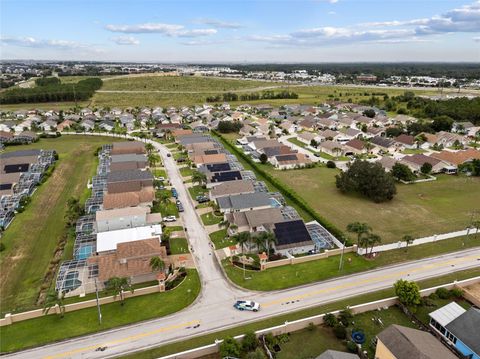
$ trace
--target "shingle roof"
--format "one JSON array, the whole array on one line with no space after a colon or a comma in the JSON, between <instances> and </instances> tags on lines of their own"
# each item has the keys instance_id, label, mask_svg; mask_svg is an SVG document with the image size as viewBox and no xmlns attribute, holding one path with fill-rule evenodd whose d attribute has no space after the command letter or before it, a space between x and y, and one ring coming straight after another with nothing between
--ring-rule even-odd
<instances>
[{"instance_id":1,"label":"shingle roof","mask_svg":"<svg viewBox=\"0 0 480 359\"><path fill-rule=\"evenodd\" d=\"M351 353L343 352L332 350L326 350L326 351L316 358L317 359L359 359L359 356L355 354Z\"/></svg>"},{"instance_id":2,"label":"shingle roof","mask_svg":"<svg viewBox=\"0 0 480 359\"><path fill-rule=\"evenodd\" d=\"M211 196L216 197L242 193L253 193L254 189L253 182L248 180L238 180L234 181L224 182L214 187L210 190Z\"/></svg>"},{"instance_id":3,"label":"shingle roof","mask_svg":"<svg viewBox=\"0 0 480 359\"><path fill-rule=\"evenodd\" d=\"M395 141L391 139L383 137L378 136L371 138L371 143L381 147L387 148L391 147L395 145Z\"/></svg>"},{"instance_id":4,"label":"shingle roof","mask_svg":"<svg viewBox=\"0 0 480 359\"><path fill-rule=\"evenodd\" d=\"M441 162L441 161L435 158L427 156L423 154L414 154L416 155L406 156L402 158L402 161L406 161L415 164L422 166L425 163L429 163L433 166L434 166Z\"/></svg>"},{"instance_id":5,"label":"shingle roof","mask_svg":"<svg viewBox=\"0 0 480 359\"><path fill-rule=\"evenodd\" d=\"M111 157L111 161L112 163L125 162L130 162L134 161L141 162L147 162L147 158L146 155L142 154L120 154L118 155L112 155Z\"/></svg>"},{"instance_id":6,"label":"shingle roof","mask_svg":"<svg viewBox=\"0 0 480 359\"><path fill-rule=\"evenodd\" d=\"M472 307L470 309L446 325L446 329L452 333L478 355L480 355L480 309Z\"/></svg>"},{"instance_id":7,"label":"shingle roof","mask_svg":"<svg viewBox=\"0 0 480 359\"><path fill-rule=\"evenodd\" d=\"M0 154L0 158L3 159L15 157L34 156L38 156L41 154L41 150L33 149L29 150L22 150L11 152Z\"/></svg>"},{"instance_id":8,"label":"shingle roof","mask_svg":"<svg viewBox=\"0 0 480 359\"><path fill-rule=\"evenodd\" d=\"M446 347L432 335L430 333L397 325L390 325L390 326L377 335L378 338L389 350L397 359L453 359L458 358L452 353Z\"/></svg>"},{"instance_id":9,"label":"shingle roof","mask_svg":"<svg viewBox=\"0 0 480 359\"><path fill-rule=\"evenodd\" d=\"M271 200L267 194L262 192L251 193L237 195L233 195L217 198L218 203L220 208L225 209L230 209L237 210L267 206L271 205Z\"/></svg>"},{"instance_id":10,"label":"shingle roof","mask_svg":"<svg viewBox=\"0 0 480 359\"><path fill-rule=\"evenodd\" d=\"M409 145L413 145L415 142L415 138L412 136L405 134L401 134L395 138L395 141L404 144Z\"/></svg>"},{"instance_id":11,"label":"shingle roof","mask_svg":"<svg viewBox=\"0 0 480 359\"><path fill-rule=\"evenodd\" d=\"M147 203L153 201L155 197L155 193L152 187L146 187L141 190L136 192L129 192L106 194L104 195L103 204L103 208L106 209L120 208L136 206L142 203Z\"/></svg>"},{"instance_id":12,"label":"shingle roof","mask_svg":"<svg viewBox=\"0 0 480 359\"><path fill-rule=\"evenodd\" d=\"M107 175L107 183L125 182L143 180L153 180L153 176L149 171L133 170L126 171L112 172Z\"/></svg>"},{"instance_id":13,"label":"shingle roof","mask_svg":"<svg viewBox=\"0 0 480 359\"><path fill-rule=\"evenodd\" d=\"M480 151L472 149L462 150L464 151L453 152L444 150L439 153L434 153L430 155L430 156L444 161L456 165L458 165L473 159L480 159Z\"/></svg>"}]
</instances>

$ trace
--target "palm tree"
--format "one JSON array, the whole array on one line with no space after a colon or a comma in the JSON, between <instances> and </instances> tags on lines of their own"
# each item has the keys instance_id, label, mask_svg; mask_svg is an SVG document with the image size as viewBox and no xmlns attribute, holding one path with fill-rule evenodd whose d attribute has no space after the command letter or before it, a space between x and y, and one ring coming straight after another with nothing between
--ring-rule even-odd
<instances>
[{"instance_id":1,"label":"palm tree","mask_svg":"<svg viewBox=\"0 0 480 359\"><path fill-rule=\"evenodd\" d=\"M164 269L165 265L163 260L158 256L153 256L155 257L151 257L150 262L150 266L153 272L161 271Z\"/></svg>"},{"instance_id":2,"label":"palm tree","mask_svg":"<svg viewBox=\"0 0 480 359\"><path fill-rule=\"evenodd\" d=\"M192 176L192 183L198 183L200 186L206 183L207 179L206 175L204 173L197 171L193 171Z\"/></svg>"},{"instance_id":3,"label":"palm tree","mask_svg":"<svg viewBox=\"0 0 480 359\"><path fill-rule=\"evenodd\" d=\"M402 238L402 239L406 244L406 251L408 251L408 246L413 243L414 238L410 235L404 235Z\"/></svg>"},{"instance_id":4,"label":"palm tree","mask_svg":"<svg viewBox=\"0 0 480 359\"><path fill-rule=\"evenodd\" d=\"M54 306L58 305L60 309L60 314L61 318L63 318L65 313L65 306L63 301L65 294L64 292L59 292L55 290L52 290L47 293L45 299L43 311L44 314L47 315L51 308L56 307Z\"/></svg>"},{"instance_id":5,"label":"palm tree","mask_svg":"<svg viewBox=\"0 0 480 359\"><path fill-rule=\"evenodd\" d=\"M262 250L268 254L272 244L276 243L276 237L274 233L272 232L265 231L260 233L256 238L255 236L255 241L257 245L259 253Z\"/></svg>"},{"instance_id":6,"label":"palm tree","mask_svg":"<svg viewBox=\"0 0 480 359\"><path fill-rule=\"evenodd\" d=\"M360 247L360 243L362 236L369 233L371 229L371 227L367 225L369 224L357 222L354 222L347 225L347 231L358 234L357 235L357 247Z\"/></svg>"},{"instance_id":7,"label":"palm tree","mask_svg":"<svg viewBox=\"0 0 480 359\"><path fill-rule=\"evenodd\" d=\"M245 244L251 240L251 233L249 232L240 232L232 237L233 239L237 241L240 245L242 249L242 253L244 253L245 249Z\"/></svg>"},{"instance_id":8,"label":"palm tree","mask_svg":"<svg viewBox=\"0 0 480 359\"><path fill-rule=\"evenodd\" d=\"M148 143L146 143L145 146L145 148L148 154L152 153L155 149L156 148L152 145L154 144Z\"/></svg>"},{"instance_id":9,"label":"palm tree","mask_svg":"<svg viewBox=\"0 0 480 359\"><path fill-rule=\"evenodd\" d=\"M155 167L158 162L160 162L161 159L159 155L155 153L150 153L148 156L148 160L150 167Z\"/></svg>"},{"instance_id":10,"label":"palm tree","mask_svg":"<svg viewBox=\"0 0 480 359\"><path fill-rule=\"evenodd\" d=\"M372 233L369 233L367 237L368 241L368 243L370 246L371 247L370 254L371 255L373 251L374 246L377 244L381 243L382 240L380 236L376 234Z\"/></svg>"},{"instance_id":11,"label":"palm tree","mask_svg":"<svg viewBox=\"0 0 480 359\"><path fill-rule=\"evenodd\" d=\"M341 153L342 149L338 147L333 148L332 151L337 155L334 157L338 158L339 157L339 153Z\"/></svg>"},{"instance_id":12,"label":"palm tree","mask_svg":"<svg viewBox=\"0 0 480 359\"><path fill-rule=\"evenodd\" d=\"M479 231L480 227L480 220L476 220L472 222L473 227L476 229L475 233L475 237L473 238L477 239L477 235Z\"/></svg>"},{"instance_id":13,"label":"palm tree","mask_svg":"<svg viewBox=\"0 0 480 359\"><path fill-rule=\"evenodd\" d=\"M106 289L113 292L114 299L116 299L117 295L120 295L121 303L122 307L124 304L124 300L123 291L128 290L133 294L134 290L131 284L129 279L125 277L111 277L107 282Z\"/></svg>"}]
</instances>

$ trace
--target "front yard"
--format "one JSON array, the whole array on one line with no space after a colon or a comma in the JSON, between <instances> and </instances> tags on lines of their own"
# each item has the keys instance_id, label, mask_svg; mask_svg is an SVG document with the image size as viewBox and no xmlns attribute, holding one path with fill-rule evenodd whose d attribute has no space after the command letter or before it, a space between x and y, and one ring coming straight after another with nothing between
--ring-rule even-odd
<instances>
[{"instance_id":1,"label":"front yard","mask_svg":"<svg viewBox=\"0 0 480 359\"><path fill-rule=\"evenodd\" d=\"M202 214L201 217L203 224L207 226L212 225L218 224L223 221L223 217L217 216L212 212L210 212L208 213Z\"/></svg>"},{"instance_id":2,"label":"front yard","mask_svg":"<svg viewBox=\"0 0 480 359\"><path fill-rule=\"evenodd\" d=\"M188 247L188 243L186 239L187 238L183 238L179 237L180 238L170 238L169 240L170 246L170 250L172 255L181 254L185 254L189 252Z\"/></svg>"},{"instance_id":3,"label":"front yard","mask_svg":"<svg viewBox=\"0 0 480 359\"><path fill-rule=\"evenodd\" d=\"M227 230L225 229L221 229L221 230L214 232L209 235L211 240L214 244L215 245L215 249L220 249L228 247L236 244L235 240L227 236Z\"/></svg>"}]
</instances>

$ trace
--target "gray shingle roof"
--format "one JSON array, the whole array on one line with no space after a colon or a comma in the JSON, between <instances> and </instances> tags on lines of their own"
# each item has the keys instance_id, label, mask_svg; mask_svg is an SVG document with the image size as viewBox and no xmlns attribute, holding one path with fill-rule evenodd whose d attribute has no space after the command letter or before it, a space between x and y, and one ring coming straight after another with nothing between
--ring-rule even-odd
<instances>
[{"instance_id":1,"label":"gray shingle roof","mask_svg":"<svg viewBox=\"0 0 480 359\"><path fill-rule=\"evenodd\" d=\"M41 150L37 149L33 149L29 150L21 150L12 152L4 153L0 155L0 158L4 159L9 158L15 157L32 156L37 156L41 154Z\"/></svg>"},{"instance_id":2,"label":"gray shingle roof","mask_svg":"<svg viewBox=\"0 0 480 359\"><path fill-rule=\"evenodd\" d=\"M359 359L359 356L355 354L344 352L337 351L333 350L326 350L326 351L316 358L317 359Z\"/></svg>"},{"instance_id":3,"label":"gray shingle roof","mask_svg":"<svg viewBox=\"0 0 480 359\"><path fill-rule=\"evenodd\" d=\"M472 350L477 354L480 355L480 310L472 307L463 314L458 317L448 324L447 323L446 329L456 336L460 340L465 344Z\"/></svg>"},{"instance_id":4,"label":"gray shingle roof","mask_svg":"<svg viewBox=\"0 0 480 359\"><path fill-rule=\"evenodd\" d=\"M133 170L129 170L127 171L112 172L107 175L107 183L122 182L134 181L141 180L153 180L153 176L152 175L149 171Z\"/></svg>"},{"instance_id":5,"label":"gray shingle roof","mask_svg":"<svg viewBox=\"0 0 480 359\"><path fill-rule=\"evenodd\" d=\"M144 162L148 161L146 155L140 154L124 154L122 155L112 155L111 157L111 161L112 163L125 162Z\"/></svg>"},{"instance_id":6,"label":"gray shingle roof","mask_svg":"<svg viewBox=\"0 0 480 359\"><path fill-rule=\"evenodd\" d=\"M237 210L267 206L271 204L271 201L267 193L249 193L238 195L228 196L217 198L217 202L221 209L230 209Z\"/></svg>"}]
</instances>

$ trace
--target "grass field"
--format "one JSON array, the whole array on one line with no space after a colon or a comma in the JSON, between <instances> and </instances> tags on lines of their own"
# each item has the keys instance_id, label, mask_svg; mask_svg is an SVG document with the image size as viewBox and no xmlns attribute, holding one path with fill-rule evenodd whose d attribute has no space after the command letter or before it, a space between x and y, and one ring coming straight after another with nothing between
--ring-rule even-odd
<instances>
[{"instance_id":1,"label":"grass field","mask_svg":"<svg viewBox=\"0 0 480 359\"><path fill-rule=\"evenodd\" d=\"M403 262L442 254L479 246L479 241L472 235L468 237L460 237L439 242L409 247L408 250L403 249L399 249L382 252L373 260L369 260L359 256L350 253L345 255L343 269L339 272L340 256L338 255L323 259L291 265L287 265L269 269L265 271L249 271L247 276L251 278L245 281L242 269L231 265L229 261L225 260L223 266L229 278L238 285L248 289L265 291L278 290L355 273Z\"/></svg>"},{"instance_id":2,"label":"grass field","mask_svg":"<svg viewBox=\"0 0 480 359\"><path fill-rule=\"evenodd\" d=\"M398 193L392 201L378 204L357 195L340 193L335 186L335 176L338 170L321 167L291 171L276 171L265 165L266 169L293 190L309 204L315 210L343 231L349 223L356 221L365 222L373 227L373 231L381 236L384 244L399 241L405 235L411 235L415 238L465 229L470 223L473 211L480 211L480 206L478 200L480 196L480 178L459 176L437 175L437 181L410 185L397 184Z\"/></svg>"},{"instance_id":3,"label":"grass field","mask_svg":"<svg viewBox=\"0 0 480 359\"><path fill-rule=\"evenodd\" d=\"M221 229L221 230L211 233L209 236L212 242L214 243L215 249L219 249L231 246L236 244L236 241L232 239L227 236L227 230L225 229Z\"/></svg>"},{"instance_id":4,"label":"grass field","mask_svg":"<svg viewBox=\"0 0 480 359\"><path fill-rule=\"evenodd\" d=\"M2 241L7 249L0 254L0 265L1 271L0 284L1 312L20 310L34 306L46 271L57 244L65 229L64 224L64 214L66 210L66 202L71 196L82 197L85 192L88 179L95 172L96 158L93 154L96 148L103 144L111 142L115 139L103 137L64 136L54 139L41 139L36 143L30 145L7 147L7 151L11 151L36 148L47 149L55 149L59 154L59 160L52 175L32 196L32 201L23 213L18 214L3 236Z\"/></svg>"},{"instance_id":5,"label":"grass field","mask_svg":"<svg viewBox=\"0 0 480 359\"><path fill-rule=\"evenodd\" d=\"M100 331L144 320L156 318L170 314L180 310L191 304L200 292L200 281L197 272L190 268L185 280L176 290L130 298L125 300L125 305L121 306L118 301L110 304L101 305L102 317L102 324L98 324L97 307L89 308L67 313L63 319L56 315L50 315L20 322L2 328L2 339L0 345L0 351L5 352L37 345L42 345L53 341Z\"/></svg>"},{"instance_id":6,"label":"grass field","mask_svg":"<svg viewBox=\"0 0 480 359\"><path fill-rule=\"evenodd\" d=\"M213 212L209 212L209 213L202 214L200 217L204 225L209 226L207 225L212 225L220 223L223 219L223 217L216 216Z\"/></svg>"},{"instance_id":7,"label":"grass field","mask_svg":"<svg viewBox=\"0 0 480 359\"><path fill-rule=\"evenodd\" d=\"M187 340L166 345L146 351L123 356L124 359L152 359L172 354L186 350L214 343L215 339L223 338L243 334L249 331L254 331L283 324L287 321L291 321L333 311L342 309L346 307L374 301L393 296L394 294L393 288L387 289L358 296L330 303L326 303L312 308L287 313L273 318L262 320L252 323L216 332ZM480 268L476 268L458 272L439 277L418 282L421 289L427 288L453 282L454 281L475 277L480 275Z\"/></svg>"},{"instance_id":8,"label":"grass field","mask_svg":"<svg viewBox=\"0 0 480 359\"><path fill-rule=\"evenodd\" d=\"M171 254L175 255L176 254L184 254L189 252L188 247L188 243L186 239L187 238L170 238L169 242L170 246Z\"/></svg>"}]
</instances>

